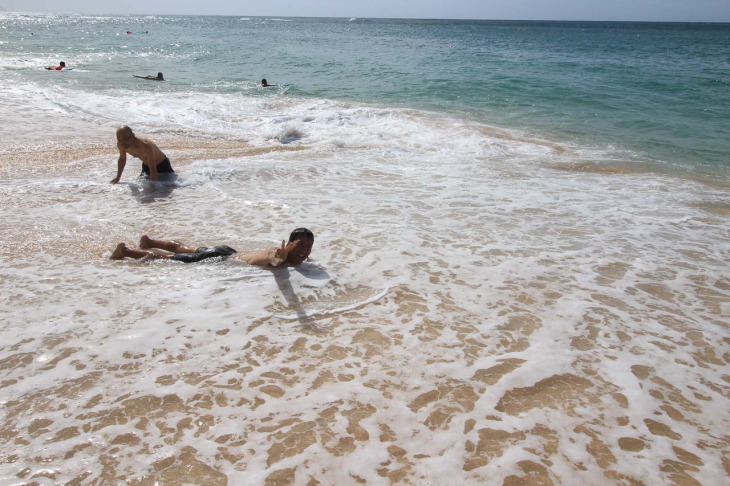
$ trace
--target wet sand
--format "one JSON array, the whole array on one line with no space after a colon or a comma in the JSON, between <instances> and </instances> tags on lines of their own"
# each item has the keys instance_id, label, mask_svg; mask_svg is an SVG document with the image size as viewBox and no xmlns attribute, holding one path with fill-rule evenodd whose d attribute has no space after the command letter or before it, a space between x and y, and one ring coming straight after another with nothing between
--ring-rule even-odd
<instances>
[{"instance_id":1,"label":"wet sand","mask_svg":"<svg viewBox=\"0 0 730 486\"><path fill-rule=\"evenodd\" d=\"M436 234L418 219L436 212L428 199L383 203L377 214L392 228L405 216L419 228L419 244L393 248L397 236L372 230L368 246L350 243L346 218L316 249L326 270L309 269L316 278L367 258L395 284L387 288L347 273L319 288L293 271L264 276L223 267L169 267L105 261L101 252L117 240L119 228L87 223L104 241L82 236L68 244L51 230L30 226L5 232L0 357L2 480L8 484L307 484L632 484L718 485L730 478L730 437L727 432L730 386L729 355L730 278L710 272L725 253L686 249L682 266L654 267L651 275L606 254L583 263L568 250L551 253L528 246L496 247L460 238L452 231ZM75 174L84 166L113 177L116 153L112 138L100 135L92 140L56 141L1 148L0 166L8 176L0 203L7 212L14 209L12 178L32 178L33 173ZM308 147L251 148L243 141L204 140L145 133L186 173L199 159L224 159L282 153L303 165ZM354 198L361 185L340 178L322 182L323 199L337 199L337 183ZM479 221L480 209L454 198L442 211ZM253 286L259 288L264 314L252 318L240 310ZM566 249L585 240L589 231L574 226L560 229ZM396 252L397 257L385 272L374 247ZM34 249L35 258L13 260L18 247ZM55 241L52 247L25 242L28 234ZM380 180L359 180L372 198ZM578 281L576 268L589 267L591 282ZM362 227L370 223L364 216L341 210ZM691 283L677 288L669 285L685 272ZM327 177L323 168L303 170L307 177ZM49 199L30 199L28 205L53 206ZM548 211L536 208L521 213L536 218ZM707 212L721 219L728 214L710 208ZM57 257L69 257L81 245L74 263ZM543 270L532 274L520 269L533 266ZM77 197L113 197L90 192ZM201 273L217 279L203 284ZM205 227L203 218L188 223Z\"/></svg>"}]
</instances>

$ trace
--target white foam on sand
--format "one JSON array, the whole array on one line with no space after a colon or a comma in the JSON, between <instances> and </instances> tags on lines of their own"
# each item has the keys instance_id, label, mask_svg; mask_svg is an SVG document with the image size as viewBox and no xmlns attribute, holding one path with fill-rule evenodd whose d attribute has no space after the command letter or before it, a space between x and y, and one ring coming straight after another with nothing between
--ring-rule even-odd
<instances>
[{"instance_id":1,"label":"white foam on sand","mask_svg":"<svg viewBox=\"0 0 730 486\"><path fill-rule=\"evenodd\" d=\"M102 155L32 168L5 163L0 180L0 274L0 354L3 430L13 430L0 470L2 481L126 480L187 481L199 484L258 484L294 476L301 485L313 478L324 484L404 482L423 484L504 482L510 475L563 483L681 481L685 474L706 485L726 478L719 452L726 448L727 392L728 215L710 208L729 203L726 189L650 173L570 169L588 162L579 151L482 125L429 114L325 101L196 94L171 98L147 92L130 101L125 93L84 95L60 88L42 97L31 121L50 128L61 119L109 131L123 119L144 136L226 141L241 136L255 150L244 156L202 159L180 166L178 184L153 184L136 180L135 162L120 185L110 185L116 156ZM241 253L276 245L299 225L316 233L312 260L297 268L259 269L234 260L191 265L162 261L144 263L106 259L119 241L135 245L142 234L178 239L194 246L228 244ZM0 97L0 110L13 110L19 94ZM173 160L190 156L187 148L163 147ZM9 139L28 137L20 125L4 128ZM59 128L45 136L66 141L67 132ZM603 166L611 169L611 154L604 154Z\"/></svg>"}]
</instances>

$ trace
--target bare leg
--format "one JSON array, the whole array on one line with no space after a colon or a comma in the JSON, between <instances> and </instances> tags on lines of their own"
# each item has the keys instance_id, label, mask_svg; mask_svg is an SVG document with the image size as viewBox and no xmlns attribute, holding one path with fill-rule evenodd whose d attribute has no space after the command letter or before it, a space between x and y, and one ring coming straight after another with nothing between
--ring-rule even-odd
<instances>
[{"instance_id":1,"label":"bare leg","mask_svg":"<svg viewBox=\"0 0 730 486\"><path fill-rule=\"evenodd\" d=\"M173 253L193 253L196 249L185 246L183 243L172 240L155 240L150 238L146 235L144 235L140 238L139 247L142 249L158 248Z\"/></svg>"},{"instance_id":2,"label":"bare leg","mask_svg":"<svg viewBox=\"0 0 730 486\"><path fill-rule=\"evenodd\" d=\"M141 250L128 248L124 243L119 243L109 258L113 260L121 260L125 258L141 259L144 258L149 259L166 258L170 259L170 256L162 253L151 250Z\"/></svg>"}]
</instances>

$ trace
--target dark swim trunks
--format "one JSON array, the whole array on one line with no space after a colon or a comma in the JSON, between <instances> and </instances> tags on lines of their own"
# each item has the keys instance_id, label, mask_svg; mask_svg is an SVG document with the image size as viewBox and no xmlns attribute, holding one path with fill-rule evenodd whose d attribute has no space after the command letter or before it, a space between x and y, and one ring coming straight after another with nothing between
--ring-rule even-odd
<instances>
[{"instance_id":1,"label":"dark swim trunks","mask_svg":"<svg viewBox=\"0 0 730 486\"><path fill-rule=\"evenodd\" d=\"M157 170L158 174L170 173L174 173L173 169L167 156L161 163L157 165ZM147 165L143 163L142 166L142 171L140 176L145 175L150 176L150 170Z\"/></svg>"},{"instance_id":2,"label":"dark swim trunks","mask_svg":"<svg viewBox=\"0 0 730 486\"><path fill-rule=\"evenodd\" d=\"M210 248L208 247L198 247L194 253L178 253L172 256L171 259L187 263L195 263L207 259L217 257L221 257L225 258L237 252L236 250L228 246L223 245Z\"/></svg>"}]
</instances>

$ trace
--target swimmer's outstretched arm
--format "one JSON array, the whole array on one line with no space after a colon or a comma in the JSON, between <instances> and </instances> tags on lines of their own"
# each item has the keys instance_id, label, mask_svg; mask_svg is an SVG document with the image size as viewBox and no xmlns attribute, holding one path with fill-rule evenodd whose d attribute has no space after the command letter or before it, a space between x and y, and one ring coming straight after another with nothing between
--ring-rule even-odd
<instances>
[{"instance_id":1,"label":"swimmer's outstretched arm","mask_svg":"<svg viewBox=\"0 0 730 486\"><path fill-rule=\"evenodd\" d=\"M287 244L283 239L280 248L272 248L245 255L240 258L250 265L265 266L279 266L287 259L289 252L295 250L299 244L299 240L296 240Z\"/></svg>"}]
</instances>

